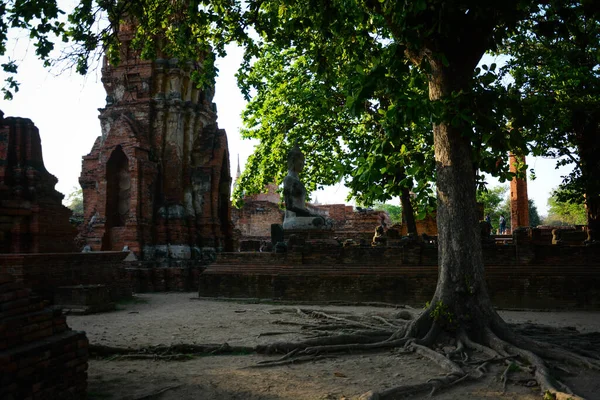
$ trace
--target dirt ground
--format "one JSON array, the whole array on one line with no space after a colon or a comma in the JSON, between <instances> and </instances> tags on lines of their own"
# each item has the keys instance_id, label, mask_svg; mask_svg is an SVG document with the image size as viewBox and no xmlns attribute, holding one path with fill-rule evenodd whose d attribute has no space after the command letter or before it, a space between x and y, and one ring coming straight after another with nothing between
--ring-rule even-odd
<instances>
[{"instance_id":1,"label":"dirt ground","mask_svg":"<svg viewBox=\"0 0 600 400\"><path fill-rule=\"evenodd\" d=\"M379 390L398 385L424 382L431 377L443 375L444 371L416 354L404 354L400 348L381 352L337 355L305 363L265 368L254 368L259 361L276 358L242 351L235 354L192 357L177 361L158 359L149 354L147 359L135 360L114 356L90 359L88 386L89 399L119 399L130 400L153 399L193 399L197 400L220 399L278 400L282 399L353 399L370 390ZM117 311L92 315L67 317L71 329L86 331L91 345L144 349L151 346L185 344L225 344L251 347L276 341L295 341L305 339L309 333L301 328L303 324L312 323L304 312L319 311L338 316L360 315L366 318L389 317L399 311L391 307L326 305L258 304L197 299L193 293L138 294L133 301L119 305ZM509 383L504 390L499 378L506 366L497 364L491 368L485 378L474 382L465 382L435 395L439 400L464 399L470 400L511 399L519 400L541 399L540 390L528 373L516 372L511 374ZM499 311L506 321L517 324L529 323L568 328L584 333L600 332L600 312L561 312ZM590 400L600 399L600 373L570 368L571 375L561 379L576 393Z\"/></svg>"}]
</instances>

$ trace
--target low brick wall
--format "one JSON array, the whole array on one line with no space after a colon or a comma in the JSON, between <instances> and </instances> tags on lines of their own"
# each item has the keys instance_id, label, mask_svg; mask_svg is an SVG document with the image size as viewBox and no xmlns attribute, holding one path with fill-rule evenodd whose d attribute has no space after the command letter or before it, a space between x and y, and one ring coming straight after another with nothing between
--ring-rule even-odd
<instances>
[{"instance_id":1,"label":"low brick wall","mask_svg":"<svg viewBox=\"0 0 600 400\"><path fill-rule=\"evenodd\" d=\"M131 282L133 291L137 293L154 292L183 291L196 291L199 283L199 276L206 267L190 259L190 262L182 262L180 266L162 267L153 263L137 262L125 262L123 270L129 282Z\"/></svg>"},{"instance_id":2,"label":"low brick wall","mask_svg":"<svg viewBox=\"0 0 600 400\"><path fill-rule=\"evenodd\" d=\"M85 399L87 386L88 341L84 332L70 331L60 310L55 310L44 307L44 302L38 298L32 297L30 289L25 289L22 283L16 283L13 276L6 274L0 274L0 399Z\"/></svg>"},{"instance_id":3,"label":"low brick wall","mask_svg":"<svg viewBox=\"0 0 600 400\"><path fill-rule=\"evenodd\" d=\"M312 301L380 301L421 306L432 297L437 281L437 248L429 245L411 244L400 247L377 248L365 247L332 247L315 243L285 254L245 253L223 253L218 256L217 262L209 266L200 277L199 295L205 297L269 298L274 299ZM488 288L495 305L505 308L539 308L600 309L600 247L514 245L484 246L484 258Z\"/></svg>"},{"instance_id":4,"label":"low brick wall","mask_svg":"<svg viewBox=\"0 0 600 400\"><path fill-rule=\"evenodd\" d=\"M123 260L128 254L123 252L91 252L89 253L55 253L33 254L6 254L0 255L0 273L7 273L13 275L17 281L22 283L44 299L52 302L56 288L64 286L104 284L108 287L111 301L117 301L121 299L131 297L131 284L123 266Z\"/></svg>"}]
</instances>

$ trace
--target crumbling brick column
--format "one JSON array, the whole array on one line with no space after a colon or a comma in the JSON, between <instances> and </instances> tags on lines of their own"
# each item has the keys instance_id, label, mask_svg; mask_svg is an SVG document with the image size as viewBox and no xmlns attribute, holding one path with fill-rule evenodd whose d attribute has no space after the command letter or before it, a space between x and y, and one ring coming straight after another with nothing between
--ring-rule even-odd
<instances>
[{"instance_id":1,"label":"crumbling brick column","mask_svg":"<svg viewBox=\"0 0 600 400\"><path fill-rule=\"evenodd\" d=\"M526 177L515 177L511 180L510 187L511 222L511 229L514 230L519 227L529 227L529 206L527 188L527 181ZM525 156L516 155L511 153L509 156L510 168L510 172L516 173L518 163L525 163Z\"/></svg>"}]
</instances>

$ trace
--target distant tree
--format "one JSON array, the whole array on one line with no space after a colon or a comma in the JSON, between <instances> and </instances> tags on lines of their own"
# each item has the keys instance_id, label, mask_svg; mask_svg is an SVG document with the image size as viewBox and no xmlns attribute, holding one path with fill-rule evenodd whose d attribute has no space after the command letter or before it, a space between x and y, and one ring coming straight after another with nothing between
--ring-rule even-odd
<instances>
[{"instance_id":1,"label":"distant tree","mask_svg":"<svg viewBox=\"0 0 600 400\"><path fill-rule=\"evenodd\" d=\"M67 195L66 199L67 207L72 210L74 214L83 214L84 210L83 205L83 198L82 189L80 188L73 187L73 191Z\"/></svg>"},{"instance_id":2,"label":"distant tree","mask_svg":"<svg viewBox=\"0 0 600 400\"><path fill-rule=\"evenodd\" d=\"M508 186L496 186L489 189L481 190L477 192L477 201L484 204L484 216L489 214L491 221L493 233L499 229L499 218L501 214L504 214L505 218L507 217L505 209L507 199L506 194L508 190ZM509 218L507 218L507 225L508 227Z\"/></svg>"},{"instance_id":3,"label":"distant tree","mask_svg":"<svg viewBox=\"0 0 600 400\"><path fill-rule=\"evenodd\" d=\"M546 223L550 225L585 225L587 222L587 214L584 203L562 201L562 199L569 196L562 193L564 190L557 189L552 192L552 196L548 199L549 213L548 217L546 219Z\"/></svg>"},{"instance_id":4,"label":"distant tree","mask_svg":"<svg viewBox=\"0 0 600 400\"><path fill-rule=\"evenodd\" d=\"M390 218L391 222L395 224L402 222L402 208L401 206L383 203L375 203L373 207L374 210L383 211L387 212Z\"/></svg>"},{"instance_id":5,"label":"distant tree","mask_svg":"<svg viewBox=\"0 0 600 400\"><path fill-rule=\"evenodd\" d=\"M83 222L83 218L84 210L82 189L80 188L73 187L73 191L67 195L66 200L65 198L66 205L73 213L70 219L70 222L75 225L79 225Z\"/></svg>"},{"instance_id":6,"label":"distant tree","mask_svg":"<svg viewBox=\"0 0 600 400\"><path fill-rule=\"evenodd\" d=\"M541 224L541 219L537 209L537 207L532 199L528 199L529 209L529 223L531 227L535 227Z\"/></svg>"}]
</instances>

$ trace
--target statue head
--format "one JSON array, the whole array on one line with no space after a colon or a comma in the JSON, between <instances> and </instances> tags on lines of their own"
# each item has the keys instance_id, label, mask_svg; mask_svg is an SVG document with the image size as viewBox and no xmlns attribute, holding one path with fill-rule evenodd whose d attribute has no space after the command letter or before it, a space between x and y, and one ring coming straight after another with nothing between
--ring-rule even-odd
<instances>
[{"instance_id":1,"label":"statue head","mask_svg":"<svg viewBox=\"0 0 600 400\"><path fill-rule=\"evenodd\" d=\"M299 173L303 169L305 160L304 156L302 152L296 143L288 153L288 158L287 162L288 166L288 170L295 171L293 172Z\"/></svg>"}]
</instances>

